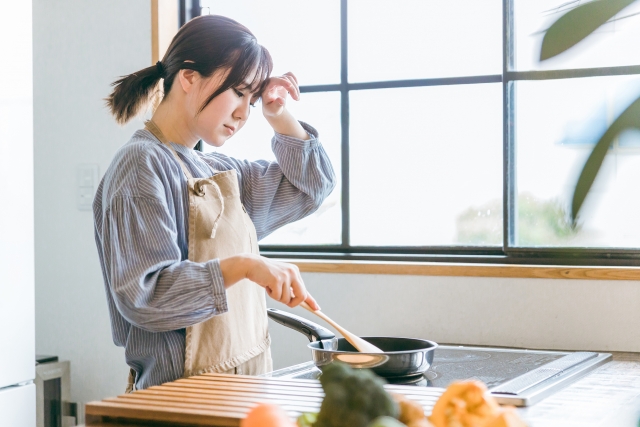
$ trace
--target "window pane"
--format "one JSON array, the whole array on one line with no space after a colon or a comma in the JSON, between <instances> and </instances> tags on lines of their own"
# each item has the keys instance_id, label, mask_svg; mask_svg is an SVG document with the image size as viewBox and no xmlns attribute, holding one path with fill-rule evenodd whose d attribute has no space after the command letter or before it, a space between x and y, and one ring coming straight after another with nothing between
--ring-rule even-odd
<instances>
[{"instance_id":1,"label":"window pane","mask_svg":"<svg viewBox=\"0 0 640 427\"><path fill-rule=\"evenodd\" d=\"M274 75L280 75L290 71L297 75L300 85L330 84L340 82L340 7L339 0L273 0L269 1L257 0L240 0L226 1L200 0L204 13L223 15L236 20L249 28L261 44L269 50L274 62Z\"/></svg>"},{"instance_id":2,"label":"window pane","mask_svg":"<svg viewBox=\"0 0 640 427\"><path fill-rule=\"evenodd\" d=\"M516 66L517 70L556 69L564 69L602 67L640 64L640 51L637 47L640 36L640 2L624 9L608 23L566 52L546 61L542 64L539 63L540 46L546 29L564 13L585 1L549 0L515 0Z\"/></svg>"},{"instance_id":3,"label":"window pane","mask_svg":"<svg viewBox=\"0 0 640 427\"><path fill-rule=\"evenodd\" d=\"M640 216L640 204L637 197L637 188L640 181L640 138L637 133L624 133L615 142L607 157L581 212L579 219L579 228L575 231L568 226L567 215L576 180L593 146L609 125L640 93L640 78L636 76L623 76L561 80L517 82L517 173L518 201L517 246L629 247L640 247L640 228L637 224Z\"/></svg>"},{"instance_id":4,"label":"window pane","mask_svg":"<svg viewBox=\"0 0 640 427\"><path fill-rule=\"evenodd\" d=\"M307 122L317 129L324 148L328 154L338 178L338 184L332 193L315 213L299 221L285 226L263 239L260 244L308 245L313 244L339 244L341 240L341 210L340 171L341 153L340 94L336 92L302 94L300 102L289 100L287 107L297 119ZM260 159L275 160L270 143L273 131L262 114L259 102L256 108L252 109L250 118L244 127L221 148L215 148L205 144L204 152L216 150L230 156L243 159L256 160Z\"/></svg>"},{"instance_id":5,"label":"window pane","mask_svg":"<svg viewBox=\"0 0 640 427\"><path fill-rule=\"evenodd\" d=\"M349 0L348 18L349 62L349 81L354 82L497 74L502 74L502 8L500 0L400 0L396 1L380 0Z\"/></svg>"},{"instance_id":6,"label":"window pane","mask_svg":"<svg viewBox=\"0 0 640 427\"><path fill-rule=\"evenodd\" d=\"M479 84L414 88L351 91L350 178L351 239L354 245L386 245L411 246L434 245L501 245L502 238L502 84Z\"/></svg>"}]
</instances>

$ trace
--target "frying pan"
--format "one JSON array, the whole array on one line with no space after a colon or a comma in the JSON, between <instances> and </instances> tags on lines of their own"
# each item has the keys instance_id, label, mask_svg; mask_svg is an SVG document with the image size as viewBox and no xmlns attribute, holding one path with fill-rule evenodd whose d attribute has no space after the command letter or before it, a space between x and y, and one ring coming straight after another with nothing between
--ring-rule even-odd
<instances>
[{"instance_id":1,"label":"frying pan","mask_svg":"<svg viewBox=\"0 0 640 427\"><path fill-rule=\"evenodd\" d=\"M427 371L432 364L435 350L439 346L435 342L421 339L394 337L362 337L363 339L380 348L384 353L360 353L349 343L343 338L338 338L329 330L302 317L280 310L269 308L266 313L271 319L278 323L304 334L311 342L307 345L311 350L314 363L320 369L335 361L343 362L354 368L368 368L381 377L392 378L418 376Z\"/></svg>"}]
</instances>

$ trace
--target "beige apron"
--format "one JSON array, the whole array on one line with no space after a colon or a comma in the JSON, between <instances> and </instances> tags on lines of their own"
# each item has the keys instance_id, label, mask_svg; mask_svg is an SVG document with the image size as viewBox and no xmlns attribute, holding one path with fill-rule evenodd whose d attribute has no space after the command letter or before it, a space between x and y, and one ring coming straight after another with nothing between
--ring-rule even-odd
<instances>
[{"instance_id":1,"label":"beige apron","mask_svg":"<svg viewBox=\"0 0 640 427\"><path fill-rule=\"evenodd\" d=\"M228 312L187 328L186 339L184 376L188 376L211 372L256 375L271 371L272 367L264 288L248 280L244 279L227 289ZM145 126L156 138L169 147L188 180L189 209L188 220L188 252L190 261L203 263L216 258L223 258L244 253L259 254L256 230L241 201L236 170L218 172L210 178L194 178L157 126L149 120Z\"/></svg>"}]
</instances>

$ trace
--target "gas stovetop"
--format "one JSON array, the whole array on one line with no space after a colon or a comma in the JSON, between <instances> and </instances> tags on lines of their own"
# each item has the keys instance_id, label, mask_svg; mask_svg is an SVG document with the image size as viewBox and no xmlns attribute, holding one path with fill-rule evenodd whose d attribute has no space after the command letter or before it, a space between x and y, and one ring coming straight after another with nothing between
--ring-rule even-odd
<instances>
[{"instance_id":1,"label":"gas stovetop","mask_svg":"<svg viewBox=\"0 0 640 427\"><path fill-rule=\"evenodd\" d=\"M530 406L586 375L597 367L611 360L611 355L606 353L580 352L537 351L533 350L455 346L440 346L436 349L432 366L424 375L410 378L387 379L390 383L412 385L422 387L447 387L452 381L473 379L483 381L499 403L521 406ZM322 374L312 361L272 372L264 376L287 378L316 379Z\"/></svg>"}]
</instances>

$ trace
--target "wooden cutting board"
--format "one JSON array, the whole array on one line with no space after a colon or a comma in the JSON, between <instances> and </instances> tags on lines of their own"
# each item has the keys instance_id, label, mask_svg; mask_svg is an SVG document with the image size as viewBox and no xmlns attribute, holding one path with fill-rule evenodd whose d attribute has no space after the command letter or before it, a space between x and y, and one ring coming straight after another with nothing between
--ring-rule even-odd
<instances>
[{"instance_id":1,"label":"wooden cutting board","mask_svg":"<svg viewBox=\"0 0 640 427\"><path fill-rule=\"evenodd\" d=\"M86 427L129 426L151 425L159 426L239 426L240 421L251 408L262 402L279 404L294 419L304 412L318 412L324 395L318 380L288 379L220 374L205 374L171 382L96 402L91 402L86 405ZM402 394L419 403L425 408L426 413L430 415L433 405L445 389L404 385L385 385L387 391Z\"/></svg>"}]
</instances>

